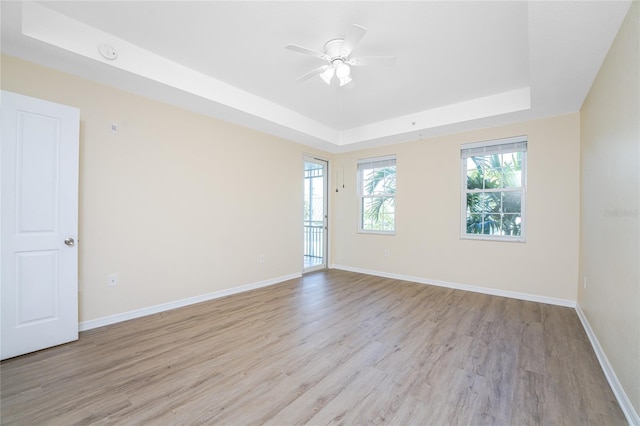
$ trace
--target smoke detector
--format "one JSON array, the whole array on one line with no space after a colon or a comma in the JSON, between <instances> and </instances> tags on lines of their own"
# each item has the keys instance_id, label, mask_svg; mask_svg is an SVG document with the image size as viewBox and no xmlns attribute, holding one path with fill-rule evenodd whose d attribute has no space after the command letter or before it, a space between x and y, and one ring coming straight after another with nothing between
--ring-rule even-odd
<instances>
[{"instance_id":1,"label":"smoke detector","mask_svg":"<svg viewBox=\"0 0 640 426\"><path fill-rule=\"evenodd\" d=\"M118 55L115 49L112 45L104 43L103 43L98 46L99 54L100 52L101 56L108 60L114 60L116 59Z\"/></svg>"}]
</instances>

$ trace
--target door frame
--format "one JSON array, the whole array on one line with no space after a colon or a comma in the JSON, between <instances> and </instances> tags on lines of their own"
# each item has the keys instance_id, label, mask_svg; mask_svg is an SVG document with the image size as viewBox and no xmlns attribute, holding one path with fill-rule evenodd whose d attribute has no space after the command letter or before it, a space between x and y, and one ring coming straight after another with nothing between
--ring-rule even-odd
<instances>
[{"instance_id":1,"label":"door frame","mask_svg":"<svg viewBox=\"0 0 640 426\"><path fill-rule=\"evenodd\" d=\"M304 164L309 162L322 165L324 173L323 186L323 215L324 219L323 224L323 260L321 264L308 267L305 267L304 260L305 253L304 240L304 211L303 209L302 222L303 228L302 251L303 258L302 267L302 272L307 273L325 269L327 269L329 264L328 260L329 254L329 175L329 160L320 157L316 155L308 154L303 154L302 168L303 180L304 185ZM303 189L303 203L305 198L305 192Z\"/></svg>"}]
</instances>

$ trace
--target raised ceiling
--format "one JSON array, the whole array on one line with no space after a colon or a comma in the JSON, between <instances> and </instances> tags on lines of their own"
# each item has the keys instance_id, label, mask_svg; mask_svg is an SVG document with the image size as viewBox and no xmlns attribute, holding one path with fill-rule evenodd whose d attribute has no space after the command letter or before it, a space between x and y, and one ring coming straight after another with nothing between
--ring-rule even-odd
<instances>
[{"instance_id":1,"label":"raised ceiling","mask_svg":"<svg viewBox=\"0 0 640 426\"><path fill-rule=\"evenodd\" d=\"M20 2L2 1L2 52L176 105L333 152L337 152L578 111L631 3L627 1L505 2L412 1L340 2L150 1ZM354 52L354 56L397 56L394 67L353 67L354 83L341 88L327 85L318 77L299 84L295 78L322 64L320 60L283 49L289 42L320 51L328 40L343 37L354 22L369 30ZM97 50L100 43L112 45L119 55L114 61L103 58Z\"/></svg>"}]
</instances>

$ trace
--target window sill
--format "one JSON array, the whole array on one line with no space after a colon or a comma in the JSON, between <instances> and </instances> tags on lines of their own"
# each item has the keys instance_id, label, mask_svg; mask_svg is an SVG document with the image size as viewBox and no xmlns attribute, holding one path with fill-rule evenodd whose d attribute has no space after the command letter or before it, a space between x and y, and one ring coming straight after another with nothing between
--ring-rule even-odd
<instances>
[{"instance_id":1,"label":"window sill","mask_svg":"<svg viewBox=\"0 0 640 426\"><path fill-rule=\"evenodd\" d=\"M376 231L362 230L358 230L357 233L359 234L378 235L395 236L397 232L393 231Z\"/></svg>"},{"instance_id":2,"label":"window sill","mask_svg":"<svg viewBox=\"0 0 640 426\"><path fill-rule=\"evenodd\" d=\"M462 235L459 239L466 240L492 241L501 242L522 243L526 243L526 238L522 237L506 237L490 236L482 235L484 236L477 235L479 236L471 235Z\"/></svg>"}]
</instances>

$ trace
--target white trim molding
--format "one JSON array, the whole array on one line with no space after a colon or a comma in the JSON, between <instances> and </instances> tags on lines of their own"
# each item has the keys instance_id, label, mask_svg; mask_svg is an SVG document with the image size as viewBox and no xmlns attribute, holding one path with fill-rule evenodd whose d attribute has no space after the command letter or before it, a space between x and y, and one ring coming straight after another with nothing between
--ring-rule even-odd
<instances>
[{"instance_id":1,"label":"white trim molding","mask_svg":"<svg viewBox=\"0 0 640 426\"><path fill-rule=\"evenodd\" d=\"M561 306L575 308L577 302L570 300L562 299L530 294L477 286L424 278L404 275L341 265L333 264L331 268L377 276L422 284L431 285L486 294L536 302Z\"/></svg>"},{"instance_id":2,"label":"white trim molding","mask_svg":"<svg viewBox=\"0 0 640 426\"><path fill-rule=\"evenodd\" d=\"M81 322L79 325L79 331L84 331L129 320L146 316L190 305L251 290L276 284L293 279L302 277L301 273L290 274L262 281L200 295L134 310L96 319Z\"/></svg>"},{"instance_id":3,"label":"white trim molding","mask_svg":"<svg viewBox=\"0 0 640 426\"><path fill-rule=\"evenodd\" d=\"M635 410L629 398L621 384L594 332L587 318L579 304L576 304L576 311L590 341L598 360L612 390L630 426L631 425L640 425L640 416Z\"/></svg>"}]
</instances>

